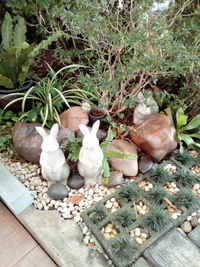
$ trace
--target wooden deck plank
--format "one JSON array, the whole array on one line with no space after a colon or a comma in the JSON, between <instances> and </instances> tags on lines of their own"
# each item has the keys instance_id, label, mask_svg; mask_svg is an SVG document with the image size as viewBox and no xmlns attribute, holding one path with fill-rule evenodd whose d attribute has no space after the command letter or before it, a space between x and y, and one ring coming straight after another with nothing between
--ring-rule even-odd
<instances>
[{"instance_id":1,"label":"wooden deck plank","mask_svg":"<svg viewBox=\"0 0 200 267\"><path fill-rule=\"evenodd\" d=\"M10 211L6 208L2 202L0 202L0 261L0 267L21 266L38 266L36 267L56 266L54 263L38 244L20 223Z\"/></svg>"},{"instance_id":2,"label":"wooden deck plank","mask_svg":"<svg viewBox=\"0 0 200 267\"><path fill-rule=\"evenodd\" d=\"M38 246L37 246L34 248L27 254L18 262L12 267L28 267L32 266L37 267L55 267L57 266L45 252Z\"/></svg>"}]
</instances>

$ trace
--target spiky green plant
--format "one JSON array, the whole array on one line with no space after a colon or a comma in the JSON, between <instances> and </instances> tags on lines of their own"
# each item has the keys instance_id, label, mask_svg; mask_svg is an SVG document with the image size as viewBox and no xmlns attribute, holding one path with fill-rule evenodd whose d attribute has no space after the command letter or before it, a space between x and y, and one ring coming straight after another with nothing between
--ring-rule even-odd
<instances>
[{"instance_id":1,"label":"spiky green plant","mask_svg":"<svg viewBox=\"0 0 200 267\"><path fill-rule=\"evenodd\" d=\"M187 151L184 150L183 153L180 153L176 155L175 159L181 162L183 165L188 167L189 168L190 168L195 165L196 161L196 159L190 155Z\"/></svg>"},{"instance_id":2,"label":"spiky green plant","mask_svg":"<svg viewBox=\"0 0 200 267\"><path fill-rule=\"evenodd\" d=\"M112 252L118 257L122 260L129 260L132 255L134 254L137 249L137 248L131 240L126 239L128 238L123 237L115 240L111 246L112 248Z\"/></svg>"},{"instance_id":3,"label":"spiky green plant","mask_svg":"<svg viewBox=\"0 0 200 267\"><path fill-rule=\"evenodd\" d=\"M198 177L194 174L190 172L186 171L188 170L180 169L182 170L177 171L175 177L175 179L179 182L184 186L190 186L194 185L197 181Z\"/></svg>"},{"instance_id":4,"label":"spiky green plant","mask_svg":"<svg viewBox=\"0 0 200 267\"><path fill-rule=\"evenodd\" d=\"M139 190L136 186L130 183L127 183L123 185L120 190L118 194L118 196L119 200L123 202L124 203L131 202L129 201L134 201L138 200L140 195Z\"/></svg>"},{"instance_id":5,"label":"spiky green plant","mask_svg":"<svg viewBox=\"0 0 200 267\"><path fill-rule=\"evenodd\" d=\"M187 208L194 208L194 209L199 207L200 205L200 201L189 189L183 188L179 191L179 197L178 195L177 203L179 206L183 206Z\"/></svg>"},{"instance_id":6,"label":"spiky green plant","mask_svg":"<svg viewBox=\"0 0 200 267\"><path fill-rule=\"evenodd\" d=\"M115 220L116 221L122 225L123 227L127 227L131 224L136 220L136 218L133 213L127 210L124 210L122 211L117 214L116 213Z\"/></svg>"},{"instance_id":7,"label":"spiky green plant","mask_svg":"<svg viewBox=\"0 0 200 267\"><path fill-rule=\"evenodd\" d=\"M149 195L149 196L153 201L156 205L160 205L162 204L164 200L163 199L164 197L168 199L172 199L172 197L163 187L159 186L154 186L156 187L153 187L151 191L150 191L148 195Z\"/></svg>"},{"instance_id":8,"label":"spiky green plant","mask_svg":"<svg viewBox=\"0 0 200 267\"><path fill-rule=\"evenodd\" d=\"M96 206L93 211L89 216L91 220L94 224L98 223L104 219L106 218L106 212L105 212L103 207L99 206Z\"/></svg>"},{"instance_id":9,"label":"spiky green plant","mask_svg":"<svg viewBox=\"0 0 200 267\"><path fill-rule=\"evenodd\" d=\"M156 207L150 212L149 212L145 220L145 225L152 230L159 232L163 230L170 222L170 216L158 207Z\"/></svg>"},{"instance_id":10,"label":"spiky green plant","mask_svg":"<svg viewBox=\"0 0 200 267\"><path fill-rule=\"evenodd\" d=\"M171 177L168 171L164 169L163 168L162 166L154 165L151 169L149 173L150 176L154 181L164 183L169 182Z\"/></svg>"}]
</instances>

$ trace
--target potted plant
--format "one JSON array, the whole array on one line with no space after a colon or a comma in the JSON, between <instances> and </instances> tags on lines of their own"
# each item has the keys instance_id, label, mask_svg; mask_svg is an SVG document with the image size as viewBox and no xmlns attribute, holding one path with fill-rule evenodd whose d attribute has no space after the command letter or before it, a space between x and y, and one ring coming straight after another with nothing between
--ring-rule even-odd
<instances>
[{"instance_id":1,"label":"potted plant","mask_svg":"<svg viewBox=\"0 0 200 267\"><path fill-rule=\"evenodd\" d=\"M88 114L89 117L89 121L92 126L97 120L101 120L103 118L107 115L107 111L104 109L97 106L93 106L90 110Z\"/></svg>"},{"instance_id":2,"label":"potted plant","mask_svg":"<svg viewBox=\"0 0 200 267\"><path fill-rule=\"evenodd\" d=\"M14 97L10 98L9 93L24 92L32 86L32 81L28 76L30 73L30 66L34 58L38 53L42 49L44 49L59 37L62 36L60 32L56 33L48 38L47 40L43 40L40 44L37 45L26 42L26 31L27 31L24 19L18 15L15 20L16 22L15 24L13 20L8 12L6 12L2 24L1 31L2 41L0 45L0 106L3 107ZM13 108L16 110L16 107Z\"/></svg>"}]
</instances>

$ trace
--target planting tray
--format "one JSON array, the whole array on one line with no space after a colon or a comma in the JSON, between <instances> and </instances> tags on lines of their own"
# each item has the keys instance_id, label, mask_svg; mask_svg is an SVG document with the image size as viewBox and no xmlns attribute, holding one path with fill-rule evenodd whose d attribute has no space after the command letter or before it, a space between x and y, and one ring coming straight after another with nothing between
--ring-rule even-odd
<instances>
[{"instance_id":1,"label":"planting tray","mask_svg":"<svg viewBox=\"0 0 200 267\"><path fill-rule=\"evenodd\" d=\"M167 183L157 183L153 181L149 172L147 174L143 175L132 183L139 193L139 198L130 201L126 203L122 201L119 195L120 189L97 203L92 207L83 211L81 215L85 223L102 247L106 253L117 267L125 267L136 261L139 256L155 241L174 226L178 225L185 220L190 213L200 207L200 201L192 208L188 208L184 206L180 206L177 204L177 200L180 196L180 192L175 193L170 201L170 202L163 201L159 206L160 209L167 213L167 205L175 205L181 213L178 218L174 219L169 215L170 219L169 223L159 231L155 231L150 228L146 222L149 213L156 206L149 194L150 190L146 192L140 188L139 183L144 180L149 181L154 186L158 185L164 187ZM125 227L116 219L121 213L125 211L133 215L133 220ZM176 167L177 171L183 168L190 174L190 170L173 159L164 162L159 165L164 168L168 163ZM129 254L126 255L119 252L120 248L116 250L116 245L125 240L128 244L127 248L133 247ZM147 237L144 242L138 242L138 235L136 235L136 230L145 233ZM112 212L107 207L106 202L108 201L117 203L118 207ZM179 189L185 188L182 183L175 181L175 175L172 174L169 182L175 182ZM140 204L142 208L145 206L146 213L140 214L137 209ZM101 210L102 217L97 220L94 220L95 214L99 216L98 210ZM197 177L197 182L200 183L200 177ZM112 232L112 239L111 237L110 232ZM188 189L192 189L191 185Z\"/></svg>"}]
</instances>

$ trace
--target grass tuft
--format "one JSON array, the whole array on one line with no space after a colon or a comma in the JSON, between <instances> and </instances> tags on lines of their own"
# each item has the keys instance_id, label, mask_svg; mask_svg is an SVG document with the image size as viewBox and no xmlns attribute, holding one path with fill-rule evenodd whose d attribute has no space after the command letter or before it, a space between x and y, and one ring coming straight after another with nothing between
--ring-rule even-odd
<instances>
[{"instance_id":1,"label":"grass tuft","mask_svg":"<svg viewBox=\"0 0 200 267\"><path fill-rule=\"evenodd\" d=\"M191 186L198 182L197 181L198 177L194 174L190 172L186 171L188 170L180 169L182 170L177 171L175 175L175 179L179 182L184 186Z\"/></svg>"},{"instance_id":2,"label":"grass tuft","mask_svg":"<svg viewBox=\"0 0 200 267\"><path fill-rule=\"evenodd\" d=\"M126 203L132 201L136 201L138 200L140 196L139 189L134 185L130 183L127 183L123 185L120 190L118 194L118 198L121 202Z\"/></svg>"},{"instance_id":3,"label":"grass tuft","mask_svg":"<svg viewBox=\"0 0 200 267\"><path fill-rule=\"evenodd\" d=\"M151 169L149 173L150 177L156 182L165 183L169 181L170 181L171 177L171 176L167 170L163 169L164 168L160 166L154 165Z\"/></svg>"},{"instance_id":4,"label":"grass tuft","mask_svg":"<svg viewBox=\"0 0 200 267\"><path fill-rule=\"evenodd\" d=\"M156 207L150 212L149 212L145 220L145 225L152 230L159 232L163 230L170 222L171 221L170 216L158 207Z\"/></svg>"},{"instance_id":5,"label":"grass tuft","mask_svg":"<svg viewBox=\"0 0 200 267\"><path fill-rule=\"evenodd\" d=\"M178 153L180 154L176 155L175 159L178 161L179 161L185 166L189 168L190 168L195 165L195 164L197 160L198 159L196 159L190 155L187 151L182 152L184 153Z\"/></svg>"},{"instance_id":6,"label":"grass tuft","mask_svg":"<svg viewBox=\"0 0 200 267\"><path fill-rule=\"evenodd\" d=\"M116 213L115 220L119 223L124 227L128 227L131 224L136 220L136 218L133 213L127 210L124 210L122 211L117 214Z\"/></svg>"},{"instance_id":7,"label":"grass tuft","mask_svg":"<svg viewBox=\"0 0 200 267\"><path fill-rule=\"evenodd\" d=\"M154 186L156 187L153 187L151 191L150 191L148 195L149 195L150 199L152 199L155 204L157 205L161 205L164 201L163 197L164 197L171 200L172 198L172 197L163 187L159 186Z\"/></svg>"},{"instance_id":8,"label":"grass tuft","mask_svg":"<svg viewBox=\"0 0 200 267\"><path fill-rule=\"evenodd\" d=\"M197 208L200 206L200 201L192 192L185 188L183 188L179 191L179 195L177 200L177 204L180 206L184 206L189 209L190 208L196 209Z\"/></svg>"},{"instance_id":9,"label":"grass tuft","mask_svg":"<svg viewBox=\"0 0 200 267\"><path fill-rule=\"evenodd\" d=\"M104 219L106 218L106 212L105 212L103 207L99 206L96 206L93 211L89 216L91 220L94 224L98 223Z\"/></svg>"},{"instance_id":10,"label":"grass tuft","mask_svg":"<svg viewBox=\"0 0 200 267\"><path fill-rule=\"evenodd\" d=\"M118 257L122 260L129 260L134 253L136 252L137 248L134 244L134 243L127 239L128 238L123 237L115 240L111 246L112 248L112 252Z\"/></svg>"}]
</instances>

